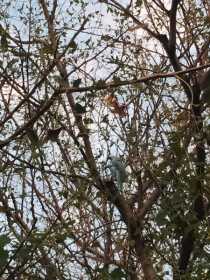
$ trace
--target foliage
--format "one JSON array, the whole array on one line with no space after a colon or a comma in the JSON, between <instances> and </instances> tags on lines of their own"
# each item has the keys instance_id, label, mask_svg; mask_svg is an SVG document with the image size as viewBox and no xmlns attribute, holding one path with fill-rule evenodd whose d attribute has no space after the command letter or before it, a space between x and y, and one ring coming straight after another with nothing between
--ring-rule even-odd
<instances>
[{"instance_id":1,"label":"foliage","mask_svg":"<svg viewBox=\"0 0 210 280\"><path fill-rule=\"evenodd\" d=\"M209 47L210 7L208 1L152 0L139 1L91 0L50 1L46 0L9 1L2 0L0 4L0 84L1 160L0 165L1 179L0 198L0 279L35 279L135 279L163 279L162 268L165 263L171 264L176 279L209 279L210 239L210 229L208 217L210 192L209 161L209 104L205 95L209 86L209 78L206 87L201 83L209 69ZM112 177L109 160L118 158L117 166L123 166L123 178L117 186L119 173Z\"/></svg>"}]
</instances>

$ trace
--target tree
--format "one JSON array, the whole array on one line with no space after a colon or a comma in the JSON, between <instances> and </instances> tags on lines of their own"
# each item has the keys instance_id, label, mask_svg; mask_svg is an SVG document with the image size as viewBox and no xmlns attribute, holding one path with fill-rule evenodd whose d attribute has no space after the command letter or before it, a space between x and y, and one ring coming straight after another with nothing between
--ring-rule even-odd
<instances>
[{"instance_id":1,"label":"tree","mask_svg":"<svg viewBox=\"0 0 210 280\"><path fill-rule=\"evenodd\" d=\"M209 225L208 221L209 195L209 101L208 96L210 63L208 63L210 8L208 1L152 0L119 1L111 0L90 1L82 0L63 1L55 0L24 1L2 0L0 6L1 24L0 28L1 110L1 180L0 199L1 221L0 248L0 279L145 279L162 279L162 266L166 263L172 265L175 279L208 279L210 274L209 267Z\"/></svg>"}]
</instances>

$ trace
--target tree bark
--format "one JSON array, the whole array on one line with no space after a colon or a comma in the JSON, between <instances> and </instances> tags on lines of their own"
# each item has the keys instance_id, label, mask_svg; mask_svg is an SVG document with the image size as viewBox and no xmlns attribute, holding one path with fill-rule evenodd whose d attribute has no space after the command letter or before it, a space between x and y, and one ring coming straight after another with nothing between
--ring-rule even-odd
<instances>
[{"instance_id":1,"label":"tree bark","mask_svg":"<svg viewBox=\"0 0 210 280\"><path fill-rule=\"evenodd\" d=\"M144 278L146 280L155 280L156 278L156 274L149 254L149 250L145 247L144 241L138 238L138 239L135 240L135 250L141 264L142 270L143 270Z\"/></svg>"}]
</instances>

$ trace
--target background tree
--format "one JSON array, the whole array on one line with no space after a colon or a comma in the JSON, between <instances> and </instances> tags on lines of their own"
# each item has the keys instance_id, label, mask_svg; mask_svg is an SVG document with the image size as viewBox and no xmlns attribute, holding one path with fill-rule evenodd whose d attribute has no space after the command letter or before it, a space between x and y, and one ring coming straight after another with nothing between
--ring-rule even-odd
<instances>
[{"instance_id":1,"label":"background tree","mask_svg":"<svg viewBox=\"0 0 210 280\"><path fill-rule=\"evenodd\" d=\"M119 1L112 0L88 1L82 0L62 1L32 0L24 1L2 0L0 4L0 27L1 115L1 160L0 167L1 175L0 204L1 215L0 252L0 279L140 279L162 279L162 264L169 263L173 268L175 279L209 279L209 225L208 221L209 177L209 62L208 54L209 44L210 7L208 1L153 0Z\"/></svg>"}]
</instances>

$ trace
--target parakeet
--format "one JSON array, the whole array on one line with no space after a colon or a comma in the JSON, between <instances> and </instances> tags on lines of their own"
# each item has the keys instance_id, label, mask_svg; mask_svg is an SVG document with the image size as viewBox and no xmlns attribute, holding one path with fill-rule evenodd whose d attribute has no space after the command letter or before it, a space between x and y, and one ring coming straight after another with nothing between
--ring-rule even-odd
<instances>
[{"instance_id":1,"label":"parakeet","mask_svg":"<svg viewBox=\"0 0 210 280\"><path fill-rule=\"evenodd\" d=\"M112 177L117 181L117 185L120 191L122 191L123 185L124 181L125 183L126 177L127 177L125 168L120 158L116 157L112 157L111 160L111 169L110 167Z\"/></svg>"},{"instance_id":2,"label":"parakeet","mask_svg":"<svg viewBox=\"0 0 210 280\"><path fill-rule=\"evenodd\" d=\"M80 85L82 81L81 79L76 79L77 80L73 80L72 84L74 88L75 86L77 89Z\"/></svg>"},{"instance_id":3,"label":"parakeet","mask_svg":"<svg viewBox=\"0 0 210 280\"><path fill-rule=\"evenodd\" d=\"M46 141L50 140L54 142L56 142L58 139L58 137L60 133L63 128L64 127L60 127L56 129L48 129L47 132L46 139L45 139Z\"/></svg>"}]
</instances>

